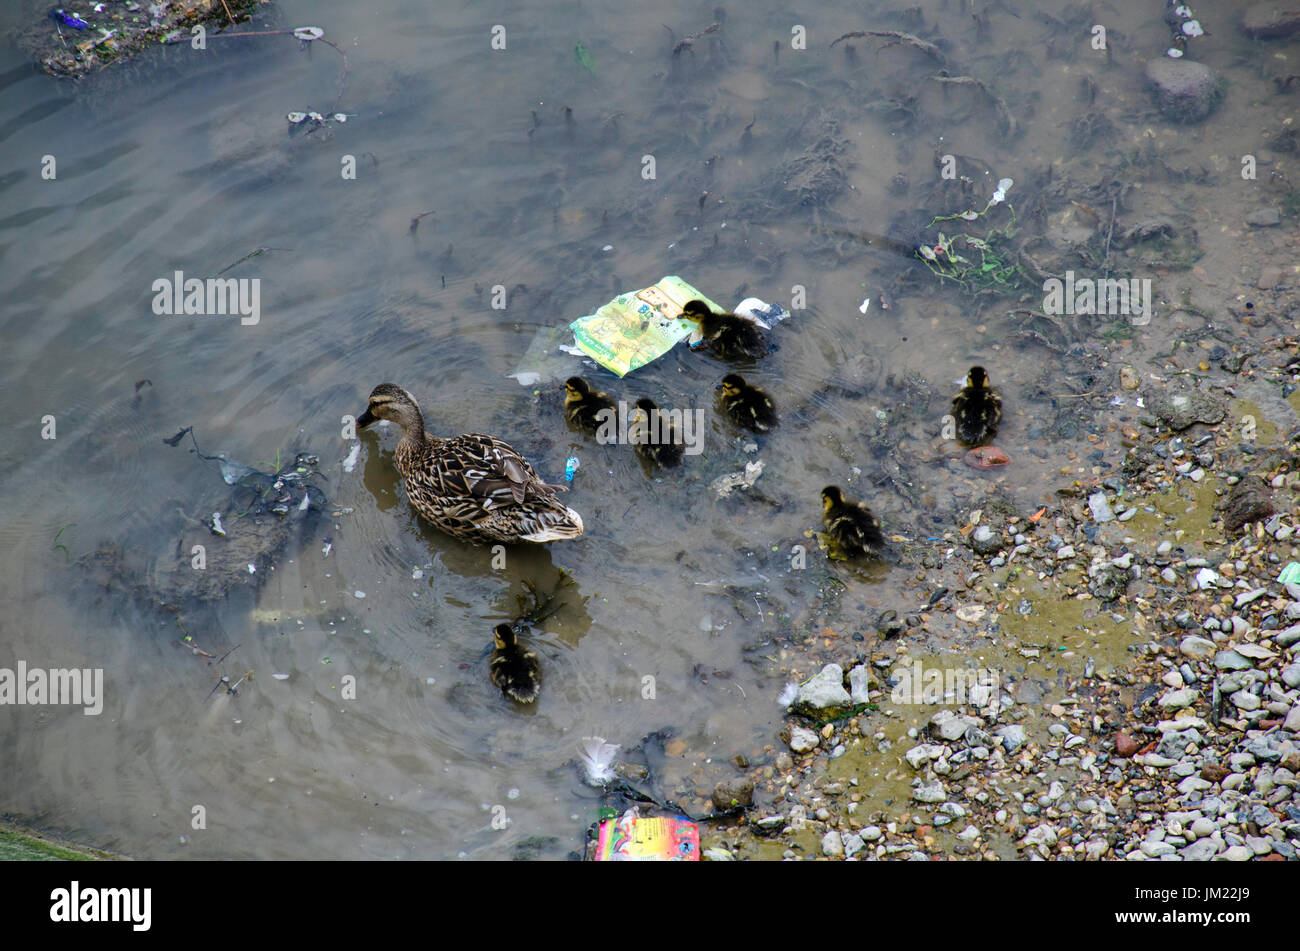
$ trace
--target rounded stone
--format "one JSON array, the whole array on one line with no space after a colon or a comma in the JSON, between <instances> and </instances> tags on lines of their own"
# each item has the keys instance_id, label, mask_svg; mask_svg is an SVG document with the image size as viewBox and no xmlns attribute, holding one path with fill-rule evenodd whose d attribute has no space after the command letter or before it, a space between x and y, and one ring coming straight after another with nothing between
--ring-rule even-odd
<instances>
[{"instance_id":1,"label":"rounded stone","mask_svg":"<svg viewBox=\"0 0 1300 951\"><path fill-rule=\"evenodd\" d=\"M1243 16L1243 29L1250 36L1257 38L1277 38L1289 36L1300 31L1300 9L1296 9L1294 4L1275 1L1260 3L1249 8Z\"/></svg>"},{"instance_id":2,"label":"rounded stone","mask_svg":"<svg viewBox=\"0 0 1300 951\"><path fill-rule=\"evenodd\" d=\"M1147 62L1146 78L1153 88L1157 107L1164 117L1175 122L1188 123L1200 121L1207 117L1215 106L1217 78L1213 70L1205 64L1188 60L1162 57Z\"/></svg>"}]
</instances>

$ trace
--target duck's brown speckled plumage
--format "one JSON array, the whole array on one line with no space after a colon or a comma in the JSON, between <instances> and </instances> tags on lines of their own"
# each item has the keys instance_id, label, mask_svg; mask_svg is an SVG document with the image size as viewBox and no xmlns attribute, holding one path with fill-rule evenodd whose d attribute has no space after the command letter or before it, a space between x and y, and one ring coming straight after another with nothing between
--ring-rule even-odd
<instances>
[{"instance_id":1,"label":"duck's brown speckled plumage","mask_svg":"<svg viewBox=\"0 0 1300 951\"><path fill-rule=\"evenodd\" d=\"M395 462L413 507L434 526L458 538L496 542L547 541L577 538L584 532L580 515L560 502L556 494L568 487L544 483L525 459L507 443L493 436L476 432L445 439L426 432L418 404L408 392L388 382L374 389L367 409L357 420L363 427L378 418L393 420L404 431L395 451Z\"/></svg>"}]
</instances>

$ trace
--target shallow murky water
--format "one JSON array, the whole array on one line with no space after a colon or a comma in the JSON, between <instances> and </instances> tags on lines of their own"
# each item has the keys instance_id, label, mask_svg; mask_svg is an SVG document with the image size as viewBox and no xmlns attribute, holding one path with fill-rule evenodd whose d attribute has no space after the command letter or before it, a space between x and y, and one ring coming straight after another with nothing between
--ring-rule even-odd
<instances>
[{"instance_id":1,"label":"shallow murky water","mask_svg":"<svg viewBox=\"0 0 1300 951\"><path fill-rule=\"evenodd\" d=\"M936 152L959 154L978 208L1006 175L1024 211L1042 193L1045 166L1079 182L1104 178L1117 150L1144 148L1146 122L1167 160L1228 166L1229 120L1182 132L1186 146L1170 145L1139 88L1139 57L1162 47L1165 26L1137 9L1112 12L1118 70L1092 55L1072 4L994 4L979 31L962 3L924 3L921 25L882 15L883 4L830 4L805 18L808 50L792 51L786 13L728 6L722 29L673 56L672 43L712 22L695 4L551 4L500 11L508 49L490 50L490 24L471 8L282 3L271 30L318 23L348 56L324 46L301 49L292 37L214 38L204 54L173 46L75 85L34 74L13 48L3 53L0 255L5 346L0 375L12 437L1 445L0 666L104 667L107 693L101 717L62 707L0 709L0 809L74 837L141 857L511 857L527 839L547 858L576 849L598 798L569 765L589 733L632 747L651 734L658 794L690 802L710 761L759 756L779 727L780 645L823 613L821 590L829 574L849 584L836 623L871 630L873 606L900 602L915 568L829 566L805 533L819 525L819 488L835 481L868 498L904 548L951 527L994 484L1031 511L1063 475L1106 474L1071 456L1086 430L1086 405L1066 429L1074 396L1104 339L1083 334L1073 357L1011 343L1013 296L964 296L889 247L901 216L963 211L933 204ZM780 349L751 373L785 411L782 430L757 442L767 467L753 494L719 501L707 485L753 458L711 408L722 364L681 348L624 379L581 368L619 396L708 409L704 454L650 479L625 447L598 445L565 429L556 382L525 388L510 378L535 335L670 273L726 303L751 295L788 304L798 284L808 304L773 332ZM488 431L509 440L554 481L571 453L583 461L568 499L589 526L580 542L509 551L501 569L488 549L450 540L417 520L392 469L393 433L363 433L358 467L345 472L342 416L359 413L372 386L391 379L422 400L432 432ZM214 466L162 441L188 425L203 449L267 470L305 450L319 455L329 505L277 555L262 588L168 613L153 603L189 539L229 493ZM549 592L563 567L574 577L561 609L532 631L546 681L536 710L510 706L486 681L492 625L514 615L526 581ZM985 364L1008 399L999 442L1015 463L995 476L976 475L938 435L951 395L972 361ZM224 275L261 280L260 320L153 314L156 279L210 276L264 247ZM889 26L947 36L952 68L985 77L1017 118L1020 135L1004 136L991 103L965 88L930 82L937 65L919 51L877 40L829 41L888 20ZM1119 130L1084 149L1071 143L1084 73ZM113 543L147 586L96 585L82 558ZM290 110L347 113L349 121L287 135ZM1208 59L1228 75L1252 78L1238 50L1209 48ZM1166 352L1174 325L1154 323L1133 345ZM821 162L795 195L790 162L808 155ZM1231 235L1200 231L1210 253L1230 254ZM790 551L807 545L810 570L791 571ZM255 671L236 696L213 687ZM1205 187L1196 200L1223 205L1235 199ZM495 284L509 290L506 309L490 306ZM179 645L184 630L214 661ZM510 825L493 829L493 806L504 806Z\"/></svg>"}]
</instances>

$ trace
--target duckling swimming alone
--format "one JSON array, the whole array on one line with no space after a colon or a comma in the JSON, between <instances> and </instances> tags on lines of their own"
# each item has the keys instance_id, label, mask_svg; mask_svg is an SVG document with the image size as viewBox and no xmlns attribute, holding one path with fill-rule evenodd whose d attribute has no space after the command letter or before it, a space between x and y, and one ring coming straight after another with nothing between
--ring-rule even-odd
<instances>
[{"instance_id":1,"label":"duckling swimming alone","mask_svg":"<svg viewBox=\"0 0 1300 951\"><path fill-rule=\"evenodd\" d=\"M845 499L840 488L836 486L827 486L821 493L823 504L823 521L828 535L842 554L848 557L855 557L868 553L869 549L883 547L885 543L879 523L867 505L857 500Z\"/></svg>"},{"instance_id":2,"label":"duckling swimming alone","mask_svg":"<svg viewBox=\"0 0 1300 951\"><path fill-rule=\"evenodd\" d=\"M594 389L584 378L574 376L565 381L565 414L569 423L593 434L610 416L601 417L604 412L617 413L616 405L613 399L605 392Z\"/></svg>"},{"instance_id":3,"label":"duckling swimming alone","mask_svg":"<svg viewBox=\"0 0 1300 951\"><path fill-rule=\"evenodd\" d=\"M540 689L540 664L535 653L520 646L512 626L504 623L496 626L494 630L494 650L490 660L489 673L492 683L503 691L504 695L521 703L531 703L535 701Z\"/></svg>"},{"instance_id":4,"label":"duckling swimming alone","mask_svg":"<svg viewBox=\"0 0 1300 951\"><path fill-rule=\"evenodd\" d=\"M649 397L642 397L636 401L636 411L630 432L636 454L643 459L663 467L673 467L681 464L684 454L684 445L675 425L666 414L661 414L656 404Z\"/></svg>"},{"instance_id":5,"label":"duckling swimming alone","mask_svg":"<svg viewBox=\"0 0 1300 951\"><path fill-rule=\"evenodd\" d=\"M446 439L427 433L420 407L410 393L392 383L382 383L371 392L366 410L355 421L361 429L382 418L396 422L403 431L394 453L395 464L404 481L408 499L420 515L440 530L459 538L497 542L544 542L577 538L584 533L581 515L559 502L556 494L568 487L544 483L526 460L503 439L475 432Z\"/></svg>"},{"instance_id":6,"label":"duckling swimming alone","mask_svg":"<svg viewBox=\"0 0 1300 951\"><path fill-rule=\"evenodd\" d=\"M989 382L986 371L981 366L974 366L969 369L965 386L952 400L952 412L956 422L956 434L961 441L969 445L979 446L994 439L1002 413L1001 397Z\"/></svg>"},{"instance_id":7,"label":"duckling swimming alone","mask_svg":"<svg viewBox=\"0 0 1300 951\"><path fill-rule=\"evenodd\" d=\"M699 323L701 335L710 350L721 358L730 359L743 357L759 359L768 353L768 344L757 325L752 321L732 313L715 313L702 300L691 300L683 306L682 317Z\"/></svg>"},{"instance_id":8,"label":"duckling swimming alone","mask_svg":"<svg viewBox=\"0 0 1300 951\"><path fill-rule=\"evenodd\" d=\"M722 379L720 386L722 393L720 400L727 416L736 424L758 432L766 432L780 423L773 402L766 392L754 385L748 384L740 374L729 374Z\"/></svg>"}]
</instances>

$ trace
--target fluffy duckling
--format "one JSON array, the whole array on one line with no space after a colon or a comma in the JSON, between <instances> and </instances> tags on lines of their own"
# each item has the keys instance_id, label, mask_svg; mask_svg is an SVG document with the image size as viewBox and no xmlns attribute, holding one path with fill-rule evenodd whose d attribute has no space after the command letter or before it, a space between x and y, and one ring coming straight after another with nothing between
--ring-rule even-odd
<instances>
[{"instance_id":1,"label":"fluffy duckling","mask_svg":"<svg viewBox=\"0 0 1300 951\"><path fill-rule=\"evenodd\" d=\"M836 486L827 486L821 493L823 505L823 521L827 533L841 553L848 557L855 557L868 553L869 549L883 547L885 543L879 523L867 505L857 500L845 499L840 488Z\"/></svg>"},{"instance_id":2,"label":"fluffy duckling","mask_svg":"<svg viewBox=\"0 0 1300 951\"><path fill-rule=\"evenodd\" d=\"M536 700L540 687L540 665L535 653L520 646L512 626L504 623L496 626L494 630L494 650L490 660L489 672L492 683L502 690L505 696L521 703L531 703Z\"/></svg>"},{"instance_id":3,"label":"fluffy duckling","mask_svg":"<svg viewBox=\"0 0 1300 951\"><path fill-rule=\"evenodd\" d=\"M594 434L605 421L614 417L600 415L607 411L611 414L617 414L616 403L607 393L595 389L583 378L575 376L565 381L565 414L569 423Z\"/></svg>"},{"instance_id":4,"label":"fluffy duckling","mask_svg":"<svg viewBox=\"0 0 1300 951\"><path fill-rule=\"evenodd\" d=\"M739 374L729 374L723 378L719 387L721 394L720 400L727 416L736 424L758 432L766 432L779 424L774 404L766 392L754 385L749 384Z\"/></svg>"},{"instance_id":5,"label":"fluffy duckling","mask_svg":"<svg viewBox=\"0 0 1300 951\"><path fill-rule=\"evenodd\" d=\"M995 436L1002 414L1001 398L989 382L986 371L981 366L974 366L969 369L965 386L952 400L952 412L956 422L956 432L959 439L968 445L979 446L991 441Z\"/></svg>"},{"instance_id":6,"label":"fluffy duckling","mask_svg":"<svg viewBox=\"0 0 1300 951\"><path fill-rule=\"evenodd\" d=\"M643 459L663 467L673 467L681 464L685 448L676 427L666 415L661 415L657 405L647 396L636 401L636 412L632 422L631 434L636 454Z\"/></svg>"},{"instance_id":7,"label":"fluffy duckling","mask_svg":"<svg viewBox=\"0 0 1300 951\"><path fill-rule=\"evenodd\" d=\"M723 359L742 358L761 358L769 352L767 342L757 325L752 321L732 313L715 313L702 300L691 300L683 306L682 317L699 323L701 335L710 350Z\"/></svg>"}]
</instances>

